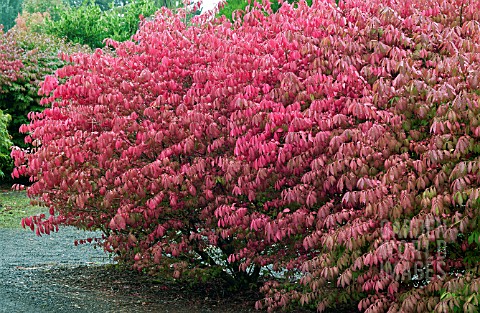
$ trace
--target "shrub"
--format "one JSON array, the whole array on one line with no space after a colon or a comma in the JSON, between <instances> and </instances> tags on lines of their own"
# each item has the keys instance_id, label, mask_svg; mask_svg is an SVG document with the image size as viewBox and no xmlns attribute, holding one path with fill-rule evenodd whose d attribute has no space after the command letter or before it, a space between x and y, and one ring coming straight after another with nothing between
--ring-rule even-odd
<instances>
[{"instance_id":1,"label":"shrub","mask_svg":"<svg viewBox=\"0 0 480 313\"><path fill-rule=\"evenodd\" d=\"M0 28L0 68L1 72L0 79L0 86L9 85L16 81L19 75L19 71L23 66L21 62L18 57L18 50L15 45L11 40L11 38L6 37L3 31Z\"/></svg>"},{"instance_id":2,"label":"shrub","mask_svg":"<svg viewBox=\"0 0 480 313\"><path fill-rule=\"evenodd\" d=\"M6 37L2 30L0 28L0 100L4 95L4 93L11 89L15 88L16 81L20 78L20 71L23 65L20 59L20 52L18 48L10 38ZM12 161L8 154L10 154L11 138L9 134L5 133L11 118L8 114L4 114L2 110L4 107L0 105L0 178L3 178L5 173L10 171L13 167ZM24 123L29 120L21 122Z\"/></svg>"},{"instance_id":3,"label":"shrub","mask_svg":"<svg viewBox=\"0 0 480 313\"><path fill-rule=\"evenodd\" d=\"M84 47L70 45L57 38L45 34L35 33L27 22L34 21L33 26L38 25L43 17L40 13L34 14L24 14L17 19L17 25L7 33L0 33L0 61L0 79L0 110L10 115L12 119L7 128L15 145L25 148L24 135L19 133L20 126L28 122L28 112L44 110L39 102L41 97L37 94L41 83L47 74L53 74L55 70L66 63L57 57L59 52L72 53L79 51L88 52L89 50ZM12 166L11 158L0 158L0 167L5 172L11 172Z\"/></svg>"},{"instance_id":4,"label":"shrub","mask_svg":"<svg viewBox=\"0 0 480 313\"><path fill-rule=\"evenodd\" d=\"M39 216L24 219L23 223L41 234L55 230L60 224L104 231L103 247L116 254L118 260L152 273L165 272L174 275L196 275L210 266L247 284L255 281L263 267L286 277L264 284L265 299L256 305L274 310L287 305L309 305L321 310L343 303L353 303L366 312L478 311L479 265L479 173L480 47L479 0L466 4L432 0L410 2L349 0L340 3L317 1L310 7L301 1L296 8L285 3L276 14L259 5L232 24L225 18L211 22L195 18L191 27L182 24L182 16L163 10L154 21L144 23L132 42L109 42L115 49L115 56L97 52L72 58L74 65L62 68L42 83L43 103L53 106L42 113L32 114L31 124L23 128L37 147L31 151L13 150L18 175L28 175L34 182L27 192L50 208L51 217Z\"/></svg>"},{"instance_id":5,"label":"shrub","mask_svg":"<svg viewBox=\"0 0 480 313\"><path fill-rule=\"evenodd\" d=\"M21 66L16 69L12 69L12 73L15 72L15 79L0 84L0 108L12 116L12 122L9 128L10 133L13 137L14 144L18 146L25 147L24 140L24 135L19 134L19 127L28 122L27 116L30 111L41 111L42 108L39 103L41 98L38 94L41 80L43 81L46 75L53 74L55 70L63 66L66 63L57 56L60 53L88 52L89 50L85 47L71 45L66 43L62 40L46 34L36 33L28 28L24 21L28 20L29 14L24 14L17 19L17 26L10 30L7 34L3 34L3 40L9 44L9 49L13 52L8 52Z\"/></svg>"}]
</instances>

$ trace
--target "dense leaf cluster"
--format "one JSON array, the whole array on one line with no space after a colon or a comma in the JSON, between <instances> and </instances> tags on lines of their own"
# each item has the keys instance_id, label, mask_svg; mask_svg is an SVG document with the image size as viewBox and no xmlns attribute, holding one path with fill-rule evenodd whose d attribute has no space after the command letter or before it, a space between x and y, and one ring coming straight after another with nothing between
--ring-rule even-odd
<instances>
[{"instance_id":1,"label":"dense leaf cluster","mask_svg":"<svg viewBox=\"0 0 480 313\"><path fill-rule=\"evenodd\" d=\"M75 64L62 68L43 82L43 103L52 106L41 113L34 113L24 130L36 148L30 151L14 150L15 175L28 175L34 182L27 192L49 207L51 215L26 218L23 223L40 234L49 233L62 224L103 231L106 237L100 242L120 260L140 270L171 273L175 277L205 272L205 268L215 268L218 274L248 283L256 280L262 269L277 272L277 278L262 286L266 298L257 305L272 310L292 304L314 306L320 311L341 303L355 303L362 312L478 311L480 280L478 263L480 226L480 120L480 1L380 1L346 0L337 5L332 1L300 2L295 7L285 3L277 13L258 5L232 24L225 18L213 21L196 17L189 28L183 23L185 15L164 10L152 21L144 23L132 42L107 42L116 50L114 55L97 52L68 58Z\"/></svg>"}]
</instances>

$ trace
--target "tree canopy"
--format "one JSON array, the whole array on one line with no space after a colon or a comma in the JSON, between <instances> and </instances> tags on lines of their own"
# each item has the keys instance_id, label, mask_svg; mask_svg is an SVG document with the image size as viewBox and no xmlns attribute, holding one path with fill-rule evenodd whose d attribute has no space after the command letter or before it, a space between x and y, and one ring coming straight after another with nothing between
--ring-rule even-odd
<instances>
[{"instance_id":1,"label":"tree canopy","mask_svg":"<svg viewBox=\"0 0 480 313\"><path fill-rule=\"evenodd\" d=\"M24 0L2 0L0 3L0 24L3 25L3 30L6 31L13 27L15 23L15 20L17 16L21 11L22 5L22 1Z\"/></svg>"}]
</instances>

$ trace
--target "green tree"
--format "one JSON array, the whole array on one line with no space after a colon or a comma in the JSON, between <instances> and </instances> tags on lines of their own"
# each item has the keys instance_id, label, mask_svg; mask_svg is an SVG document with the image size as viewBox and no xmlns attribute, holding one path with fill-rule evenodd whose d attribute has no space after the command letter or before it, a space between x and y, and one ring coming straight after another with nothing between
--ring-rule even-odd
<instances>
[{"instance_id":1,"label":"green tree","mask_svg":"<svg viewBox=\"0 0 480 313\"><path fill-rule=\"evenodd\" d=\"M80 7L75 8L71 7L63 13L58 21L52 20L47 22L46 27L46 32L57 37L65 38L71 42L88 45L93 48L100 48L104 46L103 39L110 38L119 41L129 40L132 35L137 31L140 20L139 15L146 17L153 15L159 7L154 0L134 0L127 4L120 6L112 6L110 10L105 11L93 0L85 1Z\"/></svg>"},{"instance_id":2,"label":"green tree","mask_svg":"<svg viewBox=\"0 0 480 313\"><path fill-rule=\"evenodd\" d=\"M85 44L91 47L101 47L103 39L106 37L106 28L103 24L101 8L92 1L83 3L80 7L67 9L61 16L58 21L47 21L46 32L61 38L65 38L69 41L75 43Z\"/></svg>"},{"instance_id":3,"label":"green tree","mask_svg":"<svg viewBox=\"0 0 480 313\"><path fill-rule=\"evenodd\" d=\"M99 6L102 10L109 10L110 8L111 3L113 3L116 5L120 5L122 1L116 0L94 0L95 4ZM81 6L86 2L88 2L88 0L63 0L67 5L73 8L77 8Z\"/></svg>"},{"instance_id":4,"label":"green tree","mask_svg":"<svg viewBox=\"0 0 480 313\"><path fill-rule=\"evenodd\" d=\"M113 4L114 7L123 6L136 1L128 0L94 0L95 4L99 6L103 12L111 9ZM71 7L76 8L80 7L83 3L88 2L88 0L62 0L66 3ZM154 0L155 4L157 7L166 6L170 7L170 4L174 2L171 0Z\"/></svg>"},{"instance_id":5,"label":"green tree","mask_svg":"<svg viewBox=\"0 0 480 313\"><path fill-rule=\"evenodd\" d=\"M31 14L36 13L43 13L47 12L53 20L57 20L62 13L67 7L67 6L63 0L23 0L22 9L23 12L26 12Z\"/></svg>"},{"instance_id":6,"label":"green tree","mask_svg":"<svg viewBox=\"0 0 480 313\"><path fill-rule=\"evenodd\" d=\"M2 24L4 28L4 31L6 31L13 27L15 23L15 19L20 11L21 11L22 3L23 0L4 0L0 1L0 24Z\"/></svg>"}]
</instances>

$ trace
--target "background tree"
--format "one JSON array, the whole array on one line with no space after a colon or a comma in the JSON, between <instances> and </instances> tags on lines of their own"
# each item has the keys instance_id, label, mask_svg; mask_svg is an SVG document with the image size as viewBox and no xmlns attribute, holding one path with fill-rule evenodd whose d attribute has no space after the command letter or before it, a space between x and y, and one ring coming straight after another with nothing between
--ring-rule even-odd
<instances>
[{"instance_id":1,"label":"background tree","mask_svg":"<svg viewBox=\"0 0 480 313\"><path fill-rule=\"evenodd\" d=\"M24 0L22 6L22 11L30 14L37 13L48 13L53 20L58 20L63 11L68 7L63 0Z\"/></svg>"},{"instance_id":2,"label":"background tree","mask_svg":"<svg viewBox=\"0 0 480 313\"><path fill-rule=\"evenodd\" d=\"M24 0L2 0L0 3L0 24L3 25L3 29L6 33L10 28L14 26L17 15L21 12L22 2Z\"/></svg>"},{"instance_id":3,"label":"background tree","mask_svg":"<svg viewBox=\"0 0 480 313\"><path fill-rule=\"evenodd\" d=\"M232 15L234 11L244 12L250 1L251 5L255 1L241 0L227 0L223 5L217 14L217 16L224 16L233 21L234 19ZM279 10L280 5L278 0L271 0L271 8L274 13ZM291 4L297 2L299 0L287 0L285 1ZM311 6L312 0L305 1Z\"/></svg>"},{"instance_id":4,"label":"background tree","mask_svg":"<svg viewBox=\"0 0 480 313\"><path fill-rule=\"evenodd\" d=\"M95 4L99 6L100 7L102 11L106 11L110 9L113 5L114 7L126 5L135 1L136 0L94 0ZM172 8L175 2L174 0L154 0L156 7L160 7L164 6ZM78 7L80 6L88 0L63 0L67 3L72 7Z\"/></svg>"},{"instance_id":5,"label":"background tree","mask_svg":"<svg viewBox=\"0 0 480 313\"><path fill-rule=\"evenodd\" d=\"M110 38L119 41L129 40L133 34L137 31L140 21L140 15L145 17L152 16L158 8L154 0L136 0L132 1L127 4L113 7L106 11L102 11L102 9L94 0L90 0L83 3L80 7L70 8L63 13L58 21L48 21L46 27L46 32L57 37L64 38L73 43L85 44L93 48L99 48L104 47L103 39Z\"/></svg>"}]
</instances>

